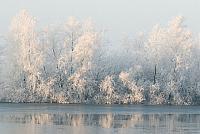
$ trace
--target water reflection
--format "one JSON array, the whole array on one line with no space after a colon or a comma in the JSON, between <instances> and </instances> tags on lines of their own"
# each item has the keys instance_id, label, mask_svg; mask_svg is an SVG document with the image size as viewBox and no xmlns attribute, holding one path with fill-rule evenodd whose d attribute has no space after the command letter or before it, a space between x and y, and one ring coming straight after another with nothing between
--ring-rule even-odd
<instances>
[{"instance_id":1,"label":"water reflection","mask_svg":"<svg viewBox=\"0 0 200 134\"><path fill-rule=\"evenodd\" d=\"M0 127L1 131L5 134L9 134L14 132L16 134L20 133L21 134L25 133L34 134L36 133L41 134L49 133L47 134L66 133L80 133L84 134L95 133L105 133L103 134L112 133L157 133L161 133L165 134L172 133L200 133L200 116L199 112L190 114L188 113L155 113L145 113L135 112L131 113L119 112L119 113L111 111L101 113L99 112L96 114L93 112L74 113L66 111L60 111L56 112L48 111L39 111L33 112L32 110L28 111L23 111L17 110L19 111L14 111L0 112Z\"/></svg>"},{"instance_id":2,"label":"water reflection","mask_svg":"<svg viewBox=\"0 0 200 134\"><path fill-rule=\"evenodd\" d=\"M164 127L168 125L179 126L180 126L185 123L191 124L189 123L195 124L200 127L200 114L141 114L137 113L131 114L117 114L113 113L95 114L82 114L60 113L6 113L4 114L0 114L0 122L17 123L26 124L30 124L51 125L56 125L77 126L95 126L103 128L120 128L141 127Z\"/></svg>"}]
</instances>

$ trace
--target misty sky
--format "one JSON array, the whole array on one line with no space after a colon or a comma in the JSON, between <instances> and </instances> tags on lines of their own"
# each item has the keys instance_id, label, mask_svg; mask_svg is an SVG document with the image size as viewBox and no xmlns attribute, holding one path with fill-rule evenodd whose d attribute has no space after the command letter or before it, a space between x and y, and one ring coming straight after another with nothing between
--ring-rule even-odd
<instances>
[{"instance_id":1,"label":"misty sky","mask_svg":"<svg viewBox=\"0 0 200 134\"><path fill-rule=\"evenodd\" d=\"M80 19L91 17L99 27L102 27L109 30L109 31L113 36L118 38L122 33L133 34L142 31L149 31L155 23L167 24L168 21L175 16L180 15L184 16L186 19L186 23L192 30L196 32L200 31L200 0L0 0L0 34L3 34L7 32L11 18L17 14L21 9L27 9L30 13L32 15L36 17L41 25L63 22L70 16L74 16Z\"/></svg>"}]
</instances>

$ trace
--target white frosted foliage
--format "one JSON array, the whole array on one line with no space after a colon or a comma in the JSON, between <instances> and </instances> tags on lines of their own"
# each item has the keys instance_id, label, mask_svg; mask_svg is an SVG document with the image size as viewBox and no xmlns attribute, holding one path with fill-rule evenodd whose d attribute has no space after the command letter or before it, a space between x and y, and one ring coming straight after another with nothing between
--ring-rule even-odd
<instances>
[{"instance_id":1,"label":"white frosted foliage","mask_svg":"<svg viewBox=\"0 0 200 134\"><path fill-rule=\"evenodd\" d=\"M63 24L58 25L54 24L41 28L37 23L37 19L29 14L26 10L22 10L12 19L8 34L5 41L6 45L2 46L2 52L0 56L0 83L1 87L0 100L3 102L26 102L39 103L43 102L50 103L65 103L120 104L161 104L184 105L200 105L200 47L199 36L196 37L187 27L184 23L184 18L181 16L174 17L167 25L156 24L149 33L139 33L137 36L127 35L121 38L121 44L112 41L112 39L108 39L106 31L98 29L90 18L82 21L70 16ZM105 117L108 122L113 118ZM106 122L102 119L101 123ZM107 126L112 125L108 123Z\"/></svg>"}]
</instances>

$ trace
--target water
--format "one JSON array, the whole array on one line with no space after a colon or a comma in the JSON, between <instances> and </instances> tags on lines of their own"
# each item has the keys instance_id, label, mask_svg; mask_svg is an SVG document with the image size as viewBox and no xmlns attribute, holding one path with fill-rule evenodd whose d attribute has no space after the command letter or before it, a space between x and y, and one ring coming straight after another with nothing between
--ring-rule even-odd
<instances>
[{"instance_id":1,"label":"water","mask_svg":"<svg viewBox=\"0 0 200 134\"><path fill-rule=\"evenodd\" d=\"M127 134L125 133L136 134L140 133L143 134L183 134L200 133L200 106L155 106L133 105L70 105L48 104L0 104L0 134L107 134L112 133Z\"/></svg>"}]
</instances>

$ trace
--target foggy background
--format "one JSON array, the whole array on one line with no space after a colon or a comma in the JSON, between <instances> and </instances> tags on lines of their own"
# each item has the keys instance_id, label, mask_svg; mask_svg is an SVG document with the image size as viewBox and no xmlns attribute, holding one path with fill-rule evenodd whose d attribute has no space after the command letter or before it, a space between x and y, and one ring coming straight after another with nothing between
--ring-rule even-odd
<instances>
[{"instance_id":1,"label":"foggy background","mask_svg":"<svg viewBox=\"0 0 200 134\"><path fill-rule=\"evenodd\" d=\"M26 9L31 15L36 17L40 26L44 26L49 24L53 24L62 23L66 21L69 16L74 16L80 19L85 19L91 17L97 26L102 29L106 29L111 37L112 35L112 40L119 41L123 32L129 35L133 35L139 32L146 32L150 30L154 24L159 23L165 25L175 16L180 15L185 16L186 20L185 24L194 32L200 31L200 19L199 15L200 11L200 0L136 0L0 0L0 35L4 34L8 31L10 22L13 16L14 16L22 9Z\"/></svg>"}]
</instances>

